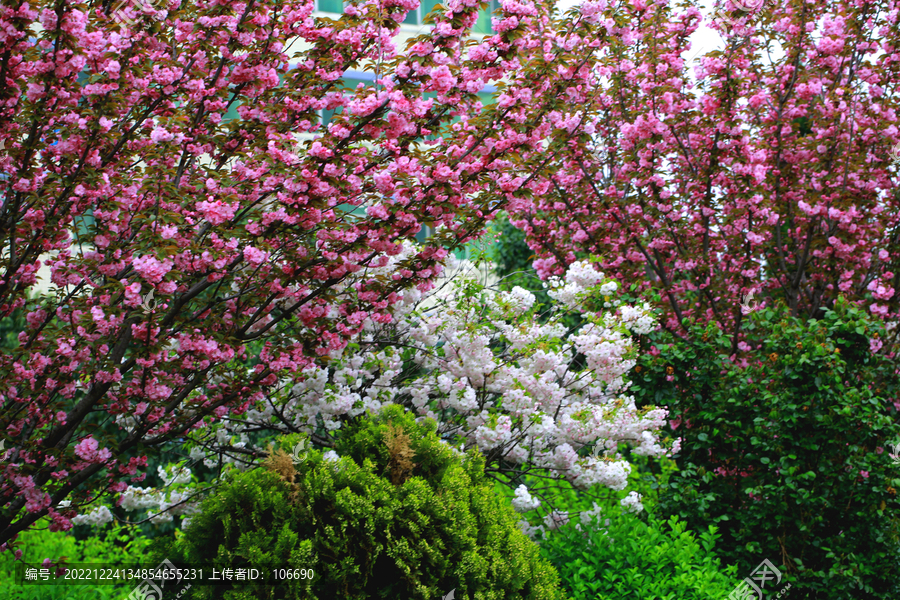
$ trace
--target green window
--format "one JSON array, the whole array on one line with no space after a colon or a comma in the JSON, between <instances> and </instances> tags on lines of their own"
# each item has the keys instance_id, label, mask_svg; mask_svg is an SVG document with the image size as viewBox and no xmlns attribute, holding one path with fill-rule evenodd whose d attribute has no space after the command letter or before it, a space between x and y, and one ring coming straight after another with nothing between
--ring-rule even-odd
<instances>
[{"instance_id":1,"label":"green window","mask_svg":"<svg viewBox=\"0 0 900 600\"><path fill-rule=\"evenodd\" d=\"M422 225L420 230L415 236L416 241L419 243L423 243L435 232L432 228L426 225Z\"/></svg>"},{"instance_id":2,"label":"green window","mask_svg":"<svg viewBox=\"0 0 900 600\"><path fill-rule=\"evenodd\" d=\"M416 11L410 11L403 23L416 25L424 23L424 18L441 2L438 0L421 0L420 5Z\"/></svg>"},{"instance_id":3,"label":"green window","mask_svg":"<svg viewBox=\"0 0 900 600\"><path fill-rule=\"evenodd\" d=\"M439 4L440 4L439 0L421 0L420 6L418 10L420 15L420 22L424 22L424 18Z\"/></svg>"},{"instance_id":4,"label":"green window","mask_svg":"<svg viewBox=\"0 0 900 600\"><path fill-rule=\"evenodd\" d=\"M493 32L491 24L491 19L494 14L494 12L500 10L500 5L499 0L489 0L487 11L481 11L476 23L473 27L472 32L478 34L492 34Z\"/></svg>"},{"instance_id":5,"label":"green window","mask_svg":"<svg viewBox=\"0 0 900 600\"><path fill-rule=\"evenodd\" d=\"M78 239L84 239L91 233L91 229L95 222L95 218L93 216L93 209L89 208L81 215L74 216L73 220L73 224L75 228L75 233Z\"/></svg>"},{"instance_id":6,"label":"green window","mask_svg":"<svg viewBox=\"0 0 900 600\"><path fill-rule=\"evenodd\" d=\"M365 86L368 87L373 85L373 83L357 79L349 78L343 78L342 85L345 91L345 97L355 97L357 85L361 83ZM338 107L333 110L323 109L319 111L321 118L321 125L326 126L333 120L334 116L341 113L343 109L342 107Z\"/></svg>"},{"instance_id":7,"label":"green window","mask_svg":"<svg viewBox=\"0 0 900 600\"><path fill-rule=\"evenodd\" d=\"M330 13L342 14L344 10L344 4L343 0L317 0L317 10Z\"/></svg>"},{"instance_id":8,"label":"green window","mask_svg":"<svg viewBox=\"0 0 900 600\"><path fill-rule=\"evenodd\" d=\"M404 24L413 25L417 25L424 24L424 19L440 2L440 0L421 0L420 6L415 10L409 12L403 22ZM499 0L489 0L489 5L487 11L481 11L477 21L472 31L479 34L492 34L491 23L492 12L499 9ZM322 12L339 14L343 13L345 4L343 0L317 0L317 10Z\"/></svg>"},{"instance_id":9,"label":"green window","mask_svg":"<svg viewBox=\"0 0 900 600\"><path fill-rule=\"evenodd\" d=\"M321 124L323 127L328 125L333 119L335 115L340 113L340 108L334 110L328 110L324 109L319 111L321 120Z\"/></svg>"},{"instance_id":10,"label":"green window","mask_svg":"<svg viewBox=\"0 0 900 600\"><path fill-rule=\"evenodd\" d=\"M346 89L355 93L358 85L362 83L365 87L374 86L373 81L367 81L345 77L343 80L343 87Z\"/></svg>"},{"instance_id":11,"label":"green window","mask_svg":"<svg viewBox=\"0 0 900 600\"><path fill-rule=\"evenodd\" d=\"M222 116L222 120L226 122L229 121L234 120L239 118L239 115L237 111L238 108L242 103L236 100L230 104L226 113Z\"/></svg>"}]
</instances>

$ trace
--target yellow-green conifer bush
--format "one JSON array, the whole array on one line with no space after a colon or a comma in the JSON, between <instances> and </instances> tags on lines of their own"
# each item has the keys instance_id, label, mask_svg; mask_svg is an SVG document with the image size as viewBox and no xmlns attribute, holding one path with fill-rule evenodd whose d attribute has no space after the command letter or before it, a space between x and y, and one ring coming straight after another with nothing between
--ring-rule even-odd
<instances>
[{"instance_id":1,"label":"yellow-green conifer bush","mask_svg":"<svg viewBox=\"0 0 900 600\"><path fill-rule=\"evenodd\" d=\"M555 569L539 556L538 547L519 530L516 512L494 492L484 475L484 459L476 453L462 455L436 437L436 423L428 419L421 424L399 406L389 406L379 415L348 428L333 448L340 458L310 450L300 459L275 448L264 467L234 475L202 504L202 508L179 539L158 545L153 559L220 569L255 568L269 576L265 583L234 582L224 586L191 586L190 598L217 599L365 600L377 598L438 599L455 589L455 599L488 600L562 600ZM306 576L274 584L273 570L285 569Z\"/></svg>"}]
</instances>

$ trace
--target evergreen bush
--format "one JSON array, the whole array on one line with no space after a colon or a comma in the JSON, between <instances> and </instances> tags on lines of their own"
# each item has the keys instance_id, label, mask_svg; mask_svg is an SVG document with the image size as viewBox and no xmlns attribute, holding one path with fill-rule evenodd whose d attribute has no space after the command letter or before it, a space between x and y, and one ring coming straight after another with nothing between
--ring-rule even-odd
<instances>
[{"instance_id":1,"label":"evergreen bush","mask_svg":"<svg viewBox=\"0 0 900 600\"><path fill-rule=\"evenodd\" d=\"M310 450L298 465L283 449L275 449L263 468L232 475L202 506L182 535L155 548L155 562L167 559L176 564L201 564L208 568L255 568L270 575L267 581L191 587L191 598L236 600L241 599L365 600L377 598L438 599L455 590L456 600L561 599L556 571L539 554L539 548L519 530L515 511L496 494L484 476L484 459L475 452L462 456L435 436L436 424L429 419L420 424L399 406L389 406L376 416L347 427L334 448L340 459ZM312 578L287 580L273 585L272 569L313 569ZM287 449L297 440L289 437L281 445Z\"/></svg>"},{"instance_id":2,"label":"evergreen bush","mask_svg":"<svg viewBox=\"0 0 900 600\"><path fill-rule=\"evenodd\" d=\"M511 289L516 285L535 293L539 303L549 305L551 300L544 289L543 285L532 265L534 258L534 253L525 242L525 233L510 222L506 213L501 212L490 225L491 231L496 240L491 247L491 258L494 263L494 272L501 280L501 289Z\"/></svg>"}]
</instances>

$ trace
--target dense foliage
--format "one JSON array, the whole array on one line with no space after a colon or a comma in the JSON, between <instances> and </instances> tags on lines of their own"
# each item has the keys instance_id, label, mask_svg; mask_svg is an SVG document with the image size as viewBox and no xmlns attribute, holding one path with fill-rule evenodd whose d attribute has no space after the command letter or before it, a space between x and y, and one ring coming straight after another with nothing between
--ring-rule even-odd
<instances>
[{"instance_id":1,"label":"dense foliage","mask_svg":"<svg viewBox=\"0 0 900 600\"><path fill-rule=\"evenodd\" d=\"M635 468L629 476L628 492L595 486L587 490L578 490L570 485L544 486L540 474L524 476L521 481L540 502L540 506L522 512L522 525L540 544L542 553L559 571L563 587L573 600L676 598L720 600L733 591L737 584L736 565L728 565L716 558L715 545L719 538L714 525L693 532L674 516L667 521L656 516L659 499L677 468L672 460L632 456ZM498 492L507 495L517 507L520 494L513 495L508 488L498 488ZM634 494L640 500L633 503Z\"/></svg>"},{"instance_id":2,"label":"dense foliage","mask_svg":"<svg viewBox=\"0 0 900 600\"><path fill-rule=\"evenodd\" d=\"M549 302L544 286L532 264L535 257L534 252L526 245L524 232L513 225L505 213L500 213L491 223L489 231L493 237L490 249L490 258L493 264L493 270L500 280L501 289L511 289L516 286L521 287L534 293L539 303L544 304Z\"/></svg>"},{"instance_id":3,"label":"dense foliage","mask_svg":"<svg viewBox=\"0 0 900 600\"><path fill-rule=\"evenodd\" d=\"M542 544L542 551L558 569L566 590L574 600L723 600L733 591L738 580L736 565L724 566L713 550L719 537L713 524L698 535L686 529L685 523L673 515L667 522L651 518L646 523L637 516L626 512L606 521L605 526L583 527L582 536L570 526L561 529L558 534L548 536Z\"/></svg>"},{"instance_id":4,"label":"dense foliage","mask_svg":"<svg viewBox=\"0 0 900 600\"><path fill-rule=\"evenodd\" d=\"M900 462L890 448L899 442L900 373L897 361L871 352L869 340L884 337L884 326L841 298L820 320L804 321L791 317L786 307L765 308L750 315L747 342L740 344L741 355L729 355L732 342L716 325L688 324L695 342L673 342L660 332L654 336L654 347L635 368L636 396L644 401L669 403L672 413L671 427L684 443L677 459L679 470L670 481L662 510L682 516L692 529L714 524L722 528L721 556L747 575L766 557L781 569L793 583L792 591L817 600L845 596L873 598L896 597L900 554L900 498Z\"/></svg>"},{"instance_id":5,"label":"dense foliage","mask_svg":"<svg viewBox=\"0 0 900 600\"><path fill-rule=\"evenodd\" d=\"M21 560L30 565L42 565L46 559L54 566L69 564L103 565L108 568L122 568L133 567L140 563L151 542L133 527L116 524L103 531L80 540L71 535L60 535L47 529L51 521L44 519L38 523L38 527L23 534L15 545L22 550ZM0 556L0 600L120 600L130 592L134 585L97 585L92 583L60 585L16 585L16 570L20 565L13 554L9 552Z\"/></svg>"},{"instance_id":6,"label":"dense foliage","mask_svg":"<svg viewBox=\"0 0 900 600\"><path fill-rule=\"evenodd\" d=\"M207 500L179 540L156 551L158 560L234 568L313 568L313 578L288 582L280 591L262 584L193 588L191 598L259 599L274 598L367 600L371 598L434 599L455 591L456 598L509 599L562 599L555 570L538 555L538 548L518 529L515 512L497 496L484 475L484 460L476 451L463 456L436 436L436 423L428 419L417 425L414 416L395 405L386 407L377 418L363 420L358 427L347 427L335 446L336 457L313 451L297 466L289 455L275 450L265 468L238 473Z\"/></svg>"},{"instance_id":7,"label":"dense foliage","mask_svg":"<svg viewBox=\"0 0 900 600\"><path fill-rule=\"evenodd\" d=\"M0 351L5 352L11 352L19 345L18 334L26 328L24 311L20 308L13 311L7 316L0 319Z\"/></svg>"}]
</instances>

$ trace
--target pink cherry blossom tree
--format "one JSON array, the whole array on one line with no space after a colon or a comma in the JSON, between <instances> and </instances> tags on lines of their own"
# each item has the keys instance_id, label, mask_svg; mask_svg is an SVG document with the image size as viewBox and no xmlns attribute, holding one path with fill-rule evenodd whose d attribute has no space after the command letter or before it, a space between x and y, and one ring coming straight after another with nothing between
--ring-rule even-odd
<instances>
[{"instance_id":1,"label":"pink cherry blossom tree","mask_svg":"<svg viewBox=\"0 0 900 600\"><path fill-rule=\"evenodd\" d=\"M65 530L86 506L142 480L148 453L218 420L243 414L285 378L303 381L305 370L324 364L369 322L387 322L404 289L428 290L449 252L474 238L499 208L529 199L532 176L516 172L524 161L549 162L559 150L558 129L581 136L566 107L583 102L596 87L592 66L602 41L578 14L551 20L549 3L505 0L494 22L495 35L472 41L468 34L484 2L451 0L436 13L433 30L398 49L394 34L416 0L351 0L340 20L314 18L312 0L148 2L111 15L109 2L9 2L0 7L0 199L0 316L24 308L28 324L14 353L0 357L0 438L5 442L0 468L0 546L48 514L54 530ZM390 278L375 274L425 225L438 231L414 255L405 256ZM349 93L340 82L347 70L373 71L376 85ZM484 107L477 94L490 81L502 88L496 103ZM32 298L41 266L49 269L52 290ZM318 123L320 110L336 113L326 128ZM252 373L233 368L240 360L255 360Z\"/></svg>"},{"instance_id":2,"label":"pink cherry blossom tree","mask_svg":"<svg viewBox=\"0 0 900 600\"><path fill-rule=\"evenodd\" d=\"M899 83L897 2L787 1L747 9L747 3L718 2L723 18L712 22L695 7L639 0L610 4L590 1L597 30L614 33L597 68L605 83L583 108L584 122L596 124L589 138L569 138L566 148L530 186L541 191L531 202L511 204L513 222L527 233L527 241L539 256L534 266L542 276L559 273L579 256L602 255L601 268L616 279L657 297L666 314L662 326L679 337L687 334L683 319L714 320L733 335L735 353L739 349L743 302L748 308L781 300L799 317L819 318L841 293L887 321L898 321L900 278L900 203L896 193L900 139L897 87ZM725 49L706 53L692 78L682 57L690 55L688 38L704 20L723 35ZM870 339L871 350L893 351L899 330L894 328L890 340Z\"/></svg>"}]
</instances>

